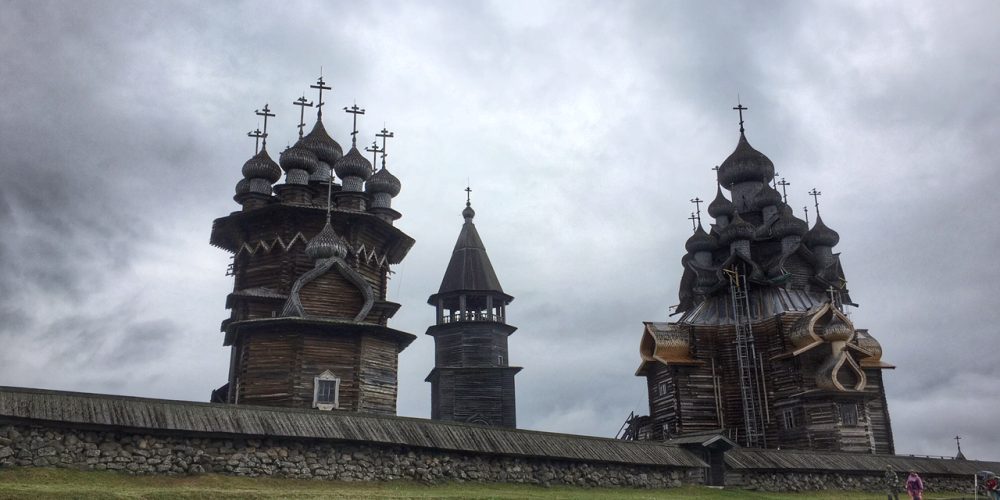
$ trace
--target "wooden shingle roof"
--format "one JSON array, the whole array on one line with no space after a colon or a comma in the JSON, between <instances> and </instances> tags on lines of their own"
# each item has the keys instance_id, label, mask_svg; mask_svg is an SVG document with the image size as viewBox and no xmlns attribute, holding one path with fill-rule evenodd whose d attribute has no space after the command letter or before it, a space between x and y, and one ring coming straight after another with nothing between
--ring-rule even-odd
<instances>
[{"instance_id":1,"label":"wooden shingle roof","mask_svg":"<svg viewBox=\"0 0 1000 500\"><path fill-rule=\"evenodd\" d=\"M0 421L32 422L49 425L94 428L116 428L143 432L188 435L261 437L357 442L395 446L406 446L447 451L600 462L682 467L708 467L705 463L689 451L676 446L659 443L625 441L605 438L488 427L423 419L300 409L203 403L20 388L0 387Z\"/></svg>"},{"instance_id":2,"label":"wooden shingle roof","mask_svg":"<svg viewBox=\"0 0 1000 500\"><path fill-rule=\"evenodd\" d=\"M904 472L914 470L921 474L972 475L981 470L1000 470L1000 463L974 460L962 460L896 455L885 455L787 450L740 449L730 450L726 455L726 464L729 468L739 470L776 470L787 469L846 472L884 472L887 466L891 466L897 472Z\"/></svg>"}]
</instances>

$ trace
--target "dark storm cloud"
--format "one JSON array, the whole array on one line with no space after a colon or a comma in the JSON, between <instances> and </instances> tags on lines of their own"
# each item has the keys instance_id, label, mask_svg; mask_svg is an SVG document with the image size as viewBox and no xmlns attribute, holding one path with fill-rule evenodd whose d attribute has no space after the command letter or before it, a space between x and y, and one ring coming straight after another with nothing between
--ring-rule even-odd
<instances>
[{"instance_id":1,"label":"dark storm cloud","mask_svg":"<svg viewBox=\"0 0 1000 500\"><path fill-rule=\"evenodd\" d=\"M359 124L364 139L385 122L398 133L391 146L390 166L403 182L400 226L418 241L390 282L390 299L404 304L392 326L420 334L434 316L425 299L436 290L459 229L467 179L471 180L478 226L504 287L517 298L508 313L518 331L511 339L511 362L526 367L517 378L520 426L609 436L631 410L646 411L643 380L634 376L642 320L664 321L676 298L692 197L714 198L712 171L737 143L736 93L748 104L748 137L789 180L792 206L813 205L804 193L814 185L821 189L824 220L842 235L839 247L858 309L851 318L882 341L886 360L899 366L885 375L898 451L947 454L955 433L972 436L967 455L987 457L1000 446L986 416L1000 413L997 398L983 398L1000 376L981 352L995 336L998 237L989 224L1000 203L990 190L1000 182L995 163L1000 125L991 94L1000 84L998 8L987 1L951 5L787 2L715 3L399 2L380 6L379 16L352 3L137 3L126 9L113 2L9 2L0 18L0 105L0 220L6 237L0 239L0 382L202 400L225 379L228 356L217 330L231 278L224 277L226 255L206 245L212 219L235 209L231 197L241 164L254 150L244 133L259 124L252 111L267 102L280 115L269 124L271 155L296 138L297 113L290 104L316 77L320 64L332 86L323 118L335 139L347 146L350 121L338 110L355 99L369 111ZM422 335L400 358L400 414L427 416L429 388L422 380L433 365L432 340ZM73 376L46 378L68 362Z\"/></svg>"}]
</instances>

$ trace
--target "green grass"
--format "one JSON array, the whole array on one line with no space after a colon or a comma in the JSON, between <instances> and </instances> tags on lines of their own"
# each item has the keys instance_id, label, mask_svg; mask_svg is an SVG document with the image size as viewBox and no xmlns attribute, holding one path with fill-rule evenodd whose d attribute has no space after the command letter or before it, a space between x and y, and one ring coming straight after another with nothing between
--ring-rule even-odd
<instances>
[{"instance_id":1,"label":"green grass","mask_svg":"<svg viewBox=\"0 0 1000 500\"><path fill-rule=\"evenodd\" d=\"M39 468L0 469L0 500L15 499L213 499L221 498L242 499L282 498L293 499L349 498L354 499L572 499L751 499L757 500L810 499L844 500L881 499L885 496L871 493L837 491L801 493L766 493L732 489L715 489L704 487L689 487L661 490L554 487L499 484L457 483L430 486L409 482L372 483L268 478L246 478L209 474L194 476L131 476L113 472ZM932 495L925 495L926 500L958 498L958 495Z\"/></svg>"}]
</instances>

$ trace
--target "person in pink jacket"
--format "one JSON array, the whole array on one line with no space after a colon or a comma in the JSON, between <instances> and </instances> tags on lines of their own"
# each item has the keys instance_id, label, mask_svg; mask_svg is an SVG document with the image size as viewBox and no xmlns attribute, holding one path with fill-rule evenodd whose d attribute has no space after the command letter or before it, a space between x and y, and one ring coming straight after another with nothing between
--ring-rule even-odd
<instances>
[{"instance_id":1,"label":"person in pink jacket","mask_svg":"<svg viewBox=\"0 0 1000 500\"><path fill-rule=\"evenodd\" d=\"M922 500L922 493L925 488L924 483L916 471L911 470L905 484L906 490L912 500Z\"/></svg>"}]
</instances>

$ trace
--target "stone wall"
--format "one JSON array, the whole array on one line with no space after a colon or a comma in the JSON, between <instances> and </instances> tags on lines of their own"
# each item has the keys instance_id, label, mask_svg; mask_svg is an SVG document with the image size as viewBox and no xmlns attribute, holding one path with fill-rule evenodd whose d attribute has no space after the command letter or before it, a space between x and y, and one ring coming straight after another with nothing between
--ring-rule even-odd
<instances>
[{"instance_id":1,"label":"stone wall","mask_svg":"<svg viewBox=\"0 0 1000 500\"><path fill-rule=\"evenodd\" d=\"M702 483L702 468L617 464L454 452L398 446L341 442L327 440L259 439L157 435L139 432L86 430L56 426L9 424L0 426L0 467L23 466L52 467L119 471L131 474L196 474L208 472L244 476L270 476L358 481L414 480L429 483L456 481L525 483L529 484L653 488L660 488Z\"/></svg>"},{"instance_id":2,"label":"stone wall","mask_svg":"<svg viewBox=\"0 0 1000 500\"><path fill-rule=\"evenodd\" d=\"M837 472L781 471L743 471L727 473L726 484L730 486L737 485L746 489L774 492L832 490L856 490L882 493L886 490L883 474ZM974 488L973 476L964 477L933 475L922 475L927 491L966 492L972 495ZM899 474L901 488L905 485L906 474Z\"/></svg>"}]
</instances>

